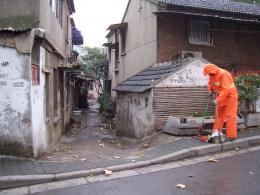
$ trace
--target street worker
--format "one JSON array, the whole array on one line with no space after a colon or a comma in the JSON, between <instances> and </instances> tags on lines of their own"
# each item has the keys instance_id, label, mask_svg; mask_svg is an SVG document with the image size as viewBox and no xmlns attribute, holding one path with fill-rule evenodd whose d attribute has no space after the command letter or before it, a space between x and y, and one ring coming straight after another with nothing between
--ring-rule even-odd
<instances>
[{"instance_id":1,"label":"street worker","mask_svg":"<svg viewBox=\"0 0 260 195\"><path fill-rule=\"evenodd\" d=\"M222 69L217 66L213 64L206 64L204 68L203 72L205 76L209 76L208 89L210 96L214 92L216 92L216 98L214 102L216 106L214 123L213 130L211 137L223 136L222 129L223 129L224 121L226 121L226 136L227 140L233 140L237 138L237 116L238 96L236 88L232 77L230 73L226 70Z\"/></svg>"}]
</instances>

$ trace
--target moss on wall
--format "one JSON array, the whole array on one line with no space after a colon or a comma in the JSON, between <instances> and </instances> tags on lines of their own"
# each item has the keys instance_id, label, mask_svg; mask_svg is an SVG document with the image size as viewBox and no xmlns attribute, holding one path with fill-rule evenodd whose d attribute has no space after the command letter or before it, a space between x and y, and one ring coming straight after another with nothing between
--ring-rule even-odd
<instances>
[{"instance_id":1,"label":"moss on wall","mask_svg":"<svg viewBox=\"0 0 260 195\"><path fill-rule=\"evenodd\" d=\"M34 16L11 16L13 17L1 18L0 19L0 28L5 28L12 27L12 28L17 30L20 29L30 29L39 27L39 22L40 24L39 18L38 18Z\"/></svg>"}]
</instances>

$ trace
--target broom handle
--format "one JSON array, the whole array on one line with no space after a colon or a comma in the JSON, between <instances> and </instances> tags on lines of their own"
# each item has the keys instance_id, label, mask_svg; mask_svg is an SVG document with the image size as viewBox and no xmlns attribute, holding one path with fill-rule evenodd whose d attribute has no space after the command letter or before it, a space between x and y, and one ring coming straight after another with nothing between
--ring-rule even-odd
<instances>
[{"instance_id":1,"label":"broom handle","mask_svg":"<svg viewBox=\"0 0 260 195\"><path fill-rule=\"evenodd\" d=\"M219 127L220 127L219 123L219 119L218 108L218 102L216 105L216 122L218 134L219 139L219 143L223 143L222 142L220 135L220 131Z\"/></svg>"}]
</instances>

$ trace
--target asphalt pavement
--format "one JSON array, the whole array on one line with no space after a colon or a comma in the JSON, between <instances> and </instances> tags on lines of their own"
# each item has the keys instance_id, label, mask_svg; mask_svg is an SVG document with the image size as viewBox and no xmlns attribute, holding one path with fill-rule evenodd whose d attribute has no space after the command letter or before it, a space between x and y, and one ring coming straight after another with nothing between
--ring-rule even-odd
<instances>
[{"instance_id":1,"label":"asphalt pavement","mask_svg":"<svg viewBox=\"0 0 260 195\"><path fill-rule=\"evenodd\" d=\"M68 195L72 194L101 195L152 195L195 194L217 195L230 194L242 195L251 194L260 194L260 187L259 183L260 179L260 148L255 151L249 151L243 154L222 158L215 161L217 162L200 162L189 165L184 165L177 168L173 168L156 172L131 176L99 182L96 182L68 188L53 190L34 194L49 195ZM184 186L182 189L177 187L178 183Z\"/></svg>"}]
</instances>

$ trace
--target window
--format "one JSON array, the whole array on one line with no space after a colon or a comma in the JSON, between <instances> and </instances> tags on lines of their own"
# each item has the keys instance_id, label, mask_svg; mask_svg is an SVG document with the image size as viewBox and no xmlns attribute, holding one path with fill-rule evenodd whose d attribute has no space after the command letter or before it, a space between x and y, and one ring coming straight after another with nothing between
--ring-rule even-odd
<instances>
[{"instance_id":1,"label":"window","mask_svg":"<svg viewBox=\"0 0 260 195\"><path fill-rule=\"evenodd\" d=\"M49 86L50 80L49 82L50 78L49 80L50 77L49 74L45 74L45 115L47 120L50 116L50 109L49 104L50 100L49 93Z\"/></svg>"},{"instance_id":2,"label":"window","mask_svg":"<svg viewBox=\"0 0 260 195\"><path fill-rule=\"evenodd\" d=\"M32 79L32 84L35 85L39 85L40 83L40 45L37 40L35 40L33 45L31 57L32 67L31 65Z\"/></svg>"},{"instance_id":3,"label":"window","mask_svg":"<svg viewBox=\"0 0 260 195\"><path fill-rule=\"evenodd\" d=\"M58 83L59 85L58 80L59 82L58 75L58 71L59 70L55 69L53 71L54 75L53 73L53 90L54 102L53 100L55 114L57 114L58 110Z\"/></svg>"},{"instance_id":4,"label":"window","mask_svg":"<svg viewBox=\"0 0 260 195\"><path fill-rule=\"evenodd\" d=\"M39 85L40 83L40 70L39 65L33 64L32 65L31 69L32 67L32 84L35 85Z\"/></svg>"},{"instance_id":5,"label":"window","mask_svg":"<svg viewBox=\"0 0 260 195\"><path fill-rule=\"evenodd\" d=\"M63 4L61 0L49 0L49 2L51 6L53 12L61 25L62 25L62 6Z\"/></svg>"},{"instance_id":6,"label":"window","mask_svg":"<svg viewBox=\"0 0 260 195\"><path fill-rule=\"evenodd\" d=\"M126 29L121 29L120 34L121 32L121 52L122 54L125 53L126 41Z\"/></svg>"},{"instance_id":7,"label":"window","mask_svg":"<svg viewBox=\"0 0 260 195\"><path fill-rule=\"evenodd\" d=\"M211 45L213 44L212 33L211 35L210 27L210 23L211 22L207 21L191 20L190 26L190 30L189 43L194 44Z\"/></svg>"}]
</instances>

